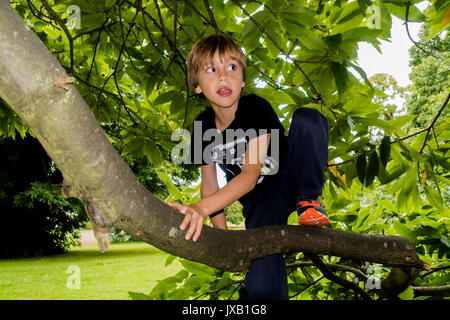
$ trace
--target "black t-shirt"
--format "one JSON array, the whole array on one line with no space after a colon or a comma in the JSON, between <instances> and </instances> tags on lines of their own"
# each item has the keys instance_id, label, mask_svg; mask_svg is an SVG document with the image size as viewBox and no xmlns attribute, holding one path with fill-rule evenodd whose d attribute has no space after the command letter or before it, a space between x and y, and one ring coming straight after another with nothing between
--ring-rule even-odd
<instances>
[{"instance_id":1,"label":"black t-shirt","mask_svg":"<svg viewBox=\"0 0 450 320\"><path fill-rule=\"evenodd\" d=\"M239 199L244 206L262 186L267 183L277 174L281 172L281 156L285 150L286 142L285 131L277 115L269 103L264 99L254 94L240 97L234 120L224 131L218 132L215 123L215 114L212 108L208 108L200 114L194 122L193 132L191 136L190 157L191 163L203 165L215 163L225 172L227 183L241 172L245 152L250 140L266 133L271 134L269 147L257 184L253 190Z\"/></svg>"}]
</instances>

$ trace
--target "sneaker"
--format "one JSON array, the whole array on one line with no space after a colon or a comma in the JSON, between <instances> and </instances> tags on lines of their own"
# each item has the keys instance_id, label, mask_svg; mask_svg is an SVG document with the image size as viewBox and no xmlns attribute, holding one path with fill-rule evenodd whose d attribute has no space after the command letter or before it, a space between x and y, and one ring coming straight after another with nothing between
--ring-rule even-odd
<instances>
[{"instance_id":1,"label":"sneaker","mask_svg":"<svg viewBox=\"0 0 450 320\"><path fill-rule=\"evenodd\" d=\"M299 217L299 223L303 225L320 226L320 227L325 226L329 224L329 220L326 214L325 210L319 202L315 200L307 199L303 199L297 203L297 210Z\"/></svg>"}]
</instances>

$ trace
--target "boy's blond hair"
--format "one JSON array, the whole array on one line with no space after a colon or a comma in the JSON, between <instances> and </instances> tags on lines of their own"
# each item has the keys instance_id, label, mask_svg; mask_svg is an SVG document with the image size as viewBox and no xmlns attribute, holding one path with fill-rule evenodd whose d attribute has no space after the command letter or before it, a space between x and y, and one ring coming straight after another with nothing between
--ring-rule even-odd
<instances>
[{"instance_id":1,"label":"boy's blond hair","mask_svg":"<svg viewBox=\"0 0 450 320\"><path fill-rule=\"evenodd\" d=\"M198 73L205 63L205 59L213 57L214 54L218 49L220 58L226 53L230 53L231 57L239 63L242 69L243 75L243 79L245 82L246 74L246 58L240 47L236 43L232 37L224 34L216 34L201 39L196 42L188 55L186 63L187 65L188 82L191 89L194 90L198 85Z\"/></svg>"}]
</instances>

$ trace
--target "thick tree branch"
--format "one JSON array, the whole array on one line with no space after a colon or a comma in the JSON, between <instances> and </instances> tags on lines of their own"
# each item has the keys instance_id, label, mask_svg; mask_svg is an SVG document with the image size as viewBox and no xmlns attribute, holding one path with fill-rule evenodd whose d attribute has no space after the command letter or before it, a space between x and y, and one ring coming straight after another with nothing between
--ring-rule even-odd
<instances>
[{"instance_id":1,"label":"thick tree branch","mask_svg":"<svg viewBox=\"0 0 450 320\"><path fill-rule=\"evenodd\" d=\"M63 68L17 13L6 1L0 1L0 14L5 18L0 20L0 97L17 112L23 123L30 128L62 172L68 196L86 199L99 216L90 218L106 225L113 224L142 240L166 252L228 271L246 271L251 260L271 254L302 251L306 253L332 255L400 267L408 266L418 268L427 267L416 254L414 245L409 239L393 236L369 235L305 226L273 226L249 230L224 231L205 226L199 241L193 242L184 240L184 233L179 228L183 216L151 194L139 181L108 140L89 108L73 85L68 84L69 91L53 89L54 76L66 76Z\"/></svg>"},{"instance_id":2,"label":"thick tree branch","mask_svg":"<svg viewBox=\"0 0 450 320\"><path fill-rule=\"evenodd\" d=\"M412 287L414 294L415 297L423 296L442 297L449 297L450 295L450 285L443 285L445 286L424 287Z\"/></svg>"}]
</instances>

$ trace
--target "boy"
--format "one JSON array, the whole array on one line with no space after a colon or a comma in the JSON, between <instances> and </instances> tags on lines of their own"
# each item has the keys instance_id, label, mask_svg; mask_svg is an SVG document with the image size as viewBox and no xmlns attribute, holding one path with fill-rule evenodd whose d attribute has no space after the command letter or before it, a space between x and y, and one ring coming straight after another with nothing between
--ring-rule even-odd
<instances>
[{"instance_id":1,"label":"boy","mask_svg":"<svg viewBox=\"0 0 450 320\"><path fill-rule=\"evenodd\" d=\"M231 37L224 35L212 35L198 41L193 47L187 59L188 81L195 93L205 97L212 106L199 115L195 122L191 143L191 160L201 165L201 200L193 204L185 205L172 202L168 204L185 215L179 229L184 230L189 226L186 237L195 241L199 238L205 217L209 216L214 227L227 229L223 208L238 200L242 203L246 229L270 225L285 224L290 213L297 209L300 224L323 226L330 222L317 198L321 194L324 181L324 171L328 154L328 122L316 109L300 108L294 112L288 138L284 134L284 129L273 109L267 101L256 95L242 95L245 86L246 57ZM251 299L288 299L287 274L283 254L276 254L253 260L244 281ZM226 173L227 184L222 188L218 187L215 162Z\"/></svg>"}]
</instances>

